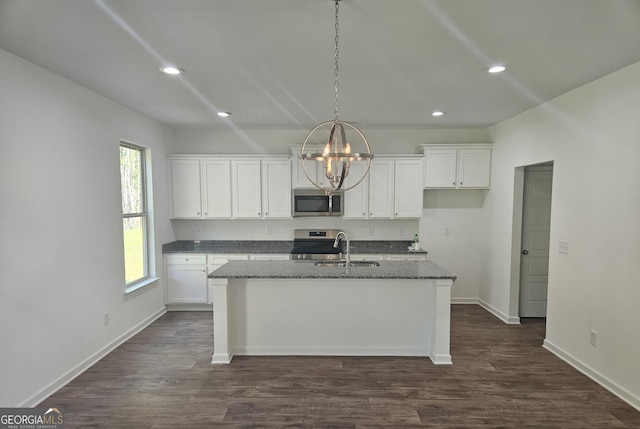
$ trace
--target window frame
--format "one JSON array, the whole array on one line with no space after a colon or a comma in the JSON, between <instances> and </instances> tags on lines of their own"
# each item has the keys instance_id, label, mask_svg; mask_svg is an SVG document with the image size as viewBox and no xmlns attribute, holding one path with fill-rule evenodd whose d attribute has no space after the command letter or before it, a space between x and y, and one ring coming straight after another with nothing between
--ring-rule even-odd
<instances>
[{"instance_id":1,"label":"window frame","mask_svg":"<svg viewBox=\"0 0 640 429\"><path fill-rule=\"evenodd\" d=\"M138 212L124 213L122 206L122 173L120 169L120 188L121 198L123 245L123 268L125 272L127 264L124 237L124 220L127 219L139 218L142 223L143 245L143 276L127 283L125 275L124 281L125 285L124 292L125 294L133 292L145 286L155 283L158 279L155 275L155 265L153 262L155 259L153 229L153 217L150 208L152 202L151 185L151 170L150 166L151 158L149 149L140 145L126 141L121 140L118 149L119 155L121 148L139 151L140 157L141 207L142 211ZM119 156L119 167L121 167Z\"/></svg>"}]
</instances>

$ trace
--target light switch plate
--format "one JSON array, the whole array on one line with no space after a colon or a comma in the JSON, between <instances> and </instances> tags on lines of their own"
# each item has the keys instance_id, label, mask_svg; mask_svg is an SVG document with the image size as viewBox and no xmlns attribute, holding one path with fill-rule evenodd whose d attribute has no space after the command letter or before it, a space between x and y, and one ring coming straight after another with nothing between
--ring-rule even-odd
<instances>
[{"instance_id":1,"label":"light switch plate","mask_svg":"<svg viewBox=\"0 0 640 429\"><path fill-rule=\"evenodd\" d=\"M560 240L559 243L559 250L558 248L559 253L569 254L569 242L565 240Z\"/></svg>"}]
</instances>

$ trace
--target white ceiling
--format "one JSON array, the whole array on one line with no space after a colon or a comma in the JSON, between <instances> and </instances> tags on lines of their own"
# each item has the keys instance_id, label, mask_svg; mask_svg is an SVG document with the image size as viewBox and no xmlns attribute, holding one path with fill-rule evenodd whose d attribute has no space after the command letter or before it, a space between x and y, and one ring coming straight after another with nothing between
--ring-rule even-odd
<instances>
[{"instance_id":1,"label":"white ceiling","mask_svg":"<svg viewBox=\"0 0 640 429\"><path fill-rule=\"evenodd\" d=\"M305 128L334 117L334 2L328 0L0 0L0 47L164 123L177 127ZM380 127L391 128L413 127L426 128L486 127L625 66L640 60L640 0L341 0L340 5L340 111L342 120L359 123L360 128ZM160 66L169 62L187 70L182 77L170 77L158 72ZM501 75L490 75L483 70L492 63L506 63L510 69ZM234 113L228 120L215 116L217 109ZM431 110L441 109L448 113L439 119L430 117Z\"/></svg>"}]
</instances>

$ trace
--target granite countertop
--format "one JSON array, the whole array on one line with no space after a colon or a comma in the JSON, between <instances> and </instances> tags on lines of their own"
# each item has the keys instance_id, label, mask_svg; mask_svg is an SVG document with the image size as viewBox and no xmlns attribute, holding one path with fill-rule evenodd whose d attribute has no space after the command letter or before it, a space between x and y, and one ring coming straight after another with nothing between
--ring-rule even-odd
<instances>
[{"instance_id":1,"label":"granite countertop","mask_svg":"<svg viewBox=\"0 0 640 429\"><path fill-rule=\"evenodd\" d=\"M162 253L243 253L247 254L252 253L290 253L293 246L293 241L258 241L248 240L242 241L220 240L203 240L198 243L190 240L180 240L162 245ZM352 254L404 254L411 253L426 254L427 250L408 250L408 246L412 243L408 240L404 241L356 241L351 241L350 250Z\"/></svg>"},{"instance_id":2,"label":"granite countertop","mask_svg":"<svg viewBox=\"0 0 640 429\"><path fill-rule=\"evenodd\" d=\"M293 246L293 241L259 241L249 240L243 241L221 240L202 240L198 242L187 240L180 240L162 245L162 253L242 253L246 254L253 253L290 253Z\"/></svg>"},{"instance_id":3,"label":"granite countertop","mask_svg":"<svg viewBox=\"0 0 640 429\"><path fill-rule=\"evenodd\" d=\"M438 265L430 261L379 261L380 267L350 267L348 275L345 267L318 267L311 261L271 261L230 261L210 274L208 278L237 278L270 279L276 278L283 279L315 279L319 278L326 279L448 279L455 280L456 276Z\"/></svg>"}]
</instances>

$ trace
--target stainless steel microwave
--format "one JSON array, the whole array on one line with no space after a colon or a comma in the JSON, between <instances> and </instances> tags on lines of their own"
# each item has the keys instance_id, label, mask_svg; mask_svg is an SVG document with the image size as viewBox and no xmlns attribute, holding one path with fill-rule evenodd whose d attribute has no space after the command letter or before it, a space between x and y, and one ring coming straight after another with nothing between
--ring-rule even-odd
<instances>
[{"instance_id":1,"label":"stainless steel microwave","mask_svg":"<svg viewBox=\"0 0 640 429\"><path fill-rule=\"evenodd\" d=\"M324 191L317 189L294 189L293 194L293 217L330 216L343 216L343 193L329 195Z\"/></svg>"}]
</instances>

